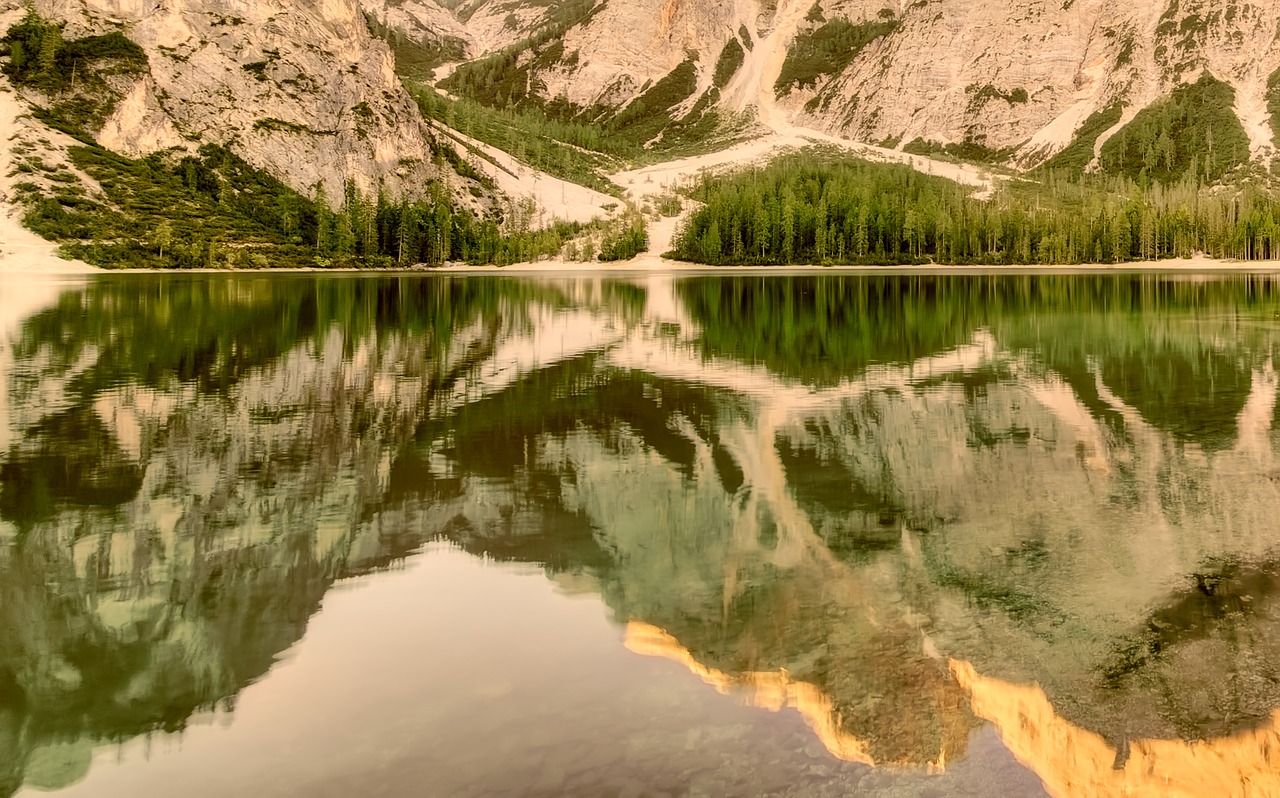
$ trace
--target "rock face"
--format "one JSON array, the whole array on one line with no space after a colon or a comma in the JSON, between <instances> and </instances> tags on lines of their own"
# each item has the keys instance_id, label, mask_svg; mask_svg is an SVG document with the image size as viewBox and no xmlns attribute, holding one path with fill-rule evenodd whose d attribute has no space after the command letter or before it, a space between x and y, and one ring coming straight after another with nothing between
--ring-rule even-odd
<instances>
[{"instance_id":1,"label":"rock face","mask_svg":"<svg viewBox=\"0 0 1280 798\"><path fill-rule=\"evenodd\" d=\"M864 49L847 68L822 89L833 102L810 116L821 127L868 138L929 139L944 142L975 141L992 148L1019 148L1018 159L1031 163L1064 147L1087 117L1118 103L1125 109L1118 127L1151 102L1206 72L1236 90L1236 109L1256 156L1274 151L1264 95L1268 77L1280 64L1280 48L1275 47L1277 12L1275 4L1182 3L1172 0L1125 3L1099 1L1067 3L1021 2L995 10L988 4L946 0L895 9L896 28ZM805 98L801 94L787 103L794 108ZM865 20L865 9L851 19Z\"/></svg>"},{"instance_id":2,"label":"rock face","mask_svg":"<svg viewBox=\"0 0 1280 798\"><path fill-rule=\"evenodd\" d=\"M551 11L550 4L531 2L524 0L470 0L457 7L457 16L465 22L467 30L479 53L489 52L509 46L534 33L544 22Z\"/></svg>"},{"instance_id":3,"label":"rock face","mask_svg":"<svg viewBox=\"0 0 1280 798\"><path fill-rule=\"evenodd\" d=\"M1274 1L1230 3L1213 0L1078 0L1066 3L1023 0L998 6L967 0L931 0L913 3L887 0L603 0L536 57L524 56L531 69L530 85L547 101L560 97L586 109L600 103L620 109L686 60L696 66L697 88L682 107L715 88L722 106L735 111L755 107L767 123L791 122L860 140L905 145L918 139L932 145L965 144L1030 167L1064 148L1092 115L1121 107L1120 119L1108 123L1098 145L1151 103L1206 73L1235 90L1235 111L1249 137L1252 155L1258 160L1274 155L1273 130L1267 104L1268 79L1280 66L1280 45L1275 44L1280 10ZM531 28L542 3L507 1L472 4L465 17L479 53L501 47ZM500 16L506 36L494 30Z\"/></svg>"},{"instance_id":4,"label":"rock face","mask_svg":"<svg viewBox=\"0 0 1280 798\"><path fill-rule=\"evenodd\" d=\"M444 51L453 45L464 53L473 49L467 28L453 13L435 2L403 2L399 0L366 0L361 5L370 18L389 32L393 32L415 43Z\"/></svg>"},{"instance_id":5,"label":"rock face","mask_svg":"<svg viewBox=\"0 0 1280 798\"><path fill-rule=\"evenodd\" d=\"M175 0L43 0L34 4L41 16L67 23L63 34L69 39L121 29L146 51L150 72L130 87L98 136L109 148L135 156L174 146L192 147L205 142L224 144L258 167L267 169L307 195L322 186L330 197L341 197L345 180L352 178L365 193L383 187L396 194L415 192L430 179L443 177L447 172L433 164L431 137L416 107L398 81L388 47L370 36L363 13L353 0L239 2ZM7 26L21 16L21 4L4 0L0 18Z\"/></svg>"},{"instance_id":6,"label":"rock face","mask_svg":"<svg viewBox=\"0 0 1280 798\"><path fill-rule=\"evenodd\" d=\"M532 0L347 0L242 2L217 0L38 0L37 11L67 23L69 37L120 29L145 49L151 74L130 88L99 136L107 147L132 155L201 141L221 143L308 193L319 183L334 197L350 177L365 191L409 192L445 171L432 165L431 135L396 77L391 49L368 33L371 23L391 38L448 57L480 58L532 40L513 60L532 96L579 107L620 111L675 76L664 89L674 119L714 102L728 112L755 111L769 127L801 125L854 139L902 147L964 145L971 152L1029 168L1060 152L1086 128L1096 152L1144 107L1206 74L1229 86L1254 159L1268 161L1276 152L1267 85L1280 68L1280 8L1275 0L1229 4L1220 0L1077 0L1065 3L1022 0L997 8L970 0L731 0L603 0L552 5ZM21 12L18 0L0 0L0 21L13 22Z\"/></svg>"},{"instance_id":7,"label":"rock face","mask_svg":"<svg viewBox=\"0 0 1280 798\"><path fill-rule=\"evenodd\" d=\"M726 112L755 112L768 127L802 125L849 138L901 147L963 145L971 152L1029 168L1064 149L1086 128L1095 153L1143 108L1207 74L1229 86L1254 159L1266 161L1276 154L1267 85L1280 68L1278 2L1228 3L1211 0L1078 0L1066 3L1023 0L997 8L970 0L932 0L908 4L895 0L604 0L551 5L531 0L349 0L241 2L230 0L38 0L37 11L68 24L68 37L122 29L149 55L150 74L131 87L98 136L109 148L135 155L203 140L223 144L306 193L321 185L334 197L350 177L365 191L409 192L448 171L433 165L431 135L396 76L389 46L370 35L369 26L446 60L460 55L473 60L531 41L512 61L532 96L585 109L621 110L661 88L673 119L715 103ZM8 24L21 14L18 0L0 0L0 20Z\"/></svg>"}]
</instances>

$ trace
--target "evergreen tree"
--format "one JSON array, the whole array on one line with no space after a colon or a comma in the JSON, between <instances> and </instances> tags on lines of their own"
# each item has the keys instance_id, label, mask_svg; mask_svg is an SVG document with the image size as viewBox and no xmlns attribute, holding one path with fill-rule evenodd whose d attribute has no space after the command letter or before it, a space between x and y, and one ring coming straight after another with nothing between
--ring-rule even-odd
<instances>
[{"instance_id":1,"label":"evergreen tree","mask_svg":"<svg viewBox=\"0 0 1280 798\"><path fill-rule=\"evenodd\" d=\"M62 45L61 29L55 25L45 24L37 60L39 72L41 76L47 79L53 77L56 73L58 53Z\"/></svg>"}]
</instances>

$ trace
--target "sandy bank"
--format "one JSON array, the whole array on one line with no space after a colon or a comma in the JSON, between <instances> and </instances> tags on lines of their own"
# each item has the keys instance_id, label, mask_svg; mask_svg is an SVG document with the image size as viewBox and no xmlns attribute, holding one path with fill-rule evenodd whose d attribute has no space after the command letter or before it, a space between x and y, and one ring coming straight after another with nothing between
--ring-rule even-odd
<instances>
[{"instance_id":1,"label":"sandy bank","mask_svg":"<svg viewBox=\"0 0 1280 798\"><path fill-rule=\"evenodd\" d=\"M25 107L6 79L0 83L0 273L32 273L65 274L85 273L101 271L85 262L57 257L57 243L50 242L21 226L20 209L12 203L17 175L11 176L14 171L13 146L28 133L31 120Z\"/></svg>"},{"instance_id":2,"label":"sandy bank","mask_svg":"<svg viewBox=\"0 0 1280 798\"><path fill-rule=\"evenodd\" d=\"M781 275L802 274L874 274L887 275L910 274L1031 274L1047 273L1068 274L1144 272L1226 273L1280 273L1280 260L1260 261L1220 260L1204 257L1104 264L957 265L929 264L914 266L892 265L858 265L714 266L677 261L650 255L642 255L630 261L608 264L550 260L509 265L504 267L459 265L431 268L427 273L464 274L527 273L568 273L602 275L625 272L648 272Z\"/></svg>"},{"instance_id":3,"label":"sandy bank","mask_svg":"<svg viewBox=\"0 0 1280 798\"><path fill-rule=\"evenodd\" d=\"M52 257L52 264L33 260L26 269L22 257L0 261L0 275L68 275L90 273L101 276L112 275L320 275L341 276L408 275L428 276L433 275L567 275L601 277L638 274L791 276L796 275L1000 275L1141 273L1228 274L1280 274L1280 260L1258 261L1219 260L1203 257L1104 264L959 265L927 264L914 266L894 265L832 265L711 266L642 255L632 260L612 263L582 262L553 259L500 266L459 264L446 266L375 269L282 268L278 269L188 269L184 270L140 269L104 270L85 265L81 271L75 270L76 263Z\"/></svg>"}]
</instances>

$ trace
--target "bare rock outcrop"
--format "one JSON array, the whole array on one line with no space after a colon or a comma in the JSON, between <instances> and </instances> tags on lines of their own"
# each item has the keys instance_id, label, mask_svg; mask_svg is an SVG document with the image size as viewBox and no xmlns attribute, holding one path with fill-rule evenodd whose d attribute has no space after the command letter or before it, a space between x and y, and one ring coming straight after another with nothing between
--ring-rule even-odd
<instances>
[{"instance_id":1,"label":"bare rock outcrop","mask_svg":"<svg viewBox=\"0 0 1280 798\"><path fill-rule=\"evenodd\" d=\"M414 195L429 181L453 174L433 163L431 136L416 106L400 84L388 46L370 36L363 13L354 0L240 2L227 0L41 0L33 6L44 17L65 23L64 36L73 38L119 30L144 49L149 61L149 72L127 91L98 135L105 146L135 156L175 146L193 148L201 143L220 143L309 196L321 186L330 198L341 198L345 182L352 179L362 191ZM14 22L23 12L13 0L4 0L0 21Z\"/></svg>"},{"instance_id":2,"label":"bare rock outcrop","mask_svg":"<svg viewBox=\"0 0 1280 798\"><path fill-rule=\"evenodd\" d=\"M903 146L917 140L932 146L962 144L1023 167L1037 164L1069 145L1087 121L1121 114L1098 139L1099 145L1148 105L1206 73L1235 91L1235 112L1249 138L1251 155L1260 161L1275 155L1274 132L1267 101L1268 79L1280 69L1280 9L1275 0L1235 3L1212 0L1075 0L1066 3L1026 0L995 6L973 0L927 0L910 4L894 0L602 0L551 46L520 58L532 90L547 100L562 98L577 106L623 108L686 61L695 68L697 88L678 109L689 110L708 92L729 111L757 109L764 122L802 125L854 139ZM462 15L479 53L498 49L533 29L544 5L514 0L464 5Z\"/></svg>"}]
</instances>

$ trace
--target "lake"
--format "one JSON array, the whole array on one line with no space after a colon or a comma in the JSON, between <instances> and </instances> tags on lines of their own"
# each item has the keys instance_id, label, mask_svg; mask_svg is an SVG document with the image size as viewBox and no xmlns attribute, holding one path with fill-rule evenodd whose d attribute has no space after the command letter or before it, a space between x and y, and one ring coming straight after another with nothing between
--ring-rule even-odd
<instances>
[{"instance_id":1,"label":"lake","mask_svg":"<svg viewBox=\"0 0 1280 798\"><path fill-rule=\"evenodd\" d=\"M0 289L0 795L118 796L1261 795L1280 789L1280 436L1277 432L1280 278L1266 274L764 275L733 273L593 277L220 275L2 278Z\"/></svg>"}]
</instances>

